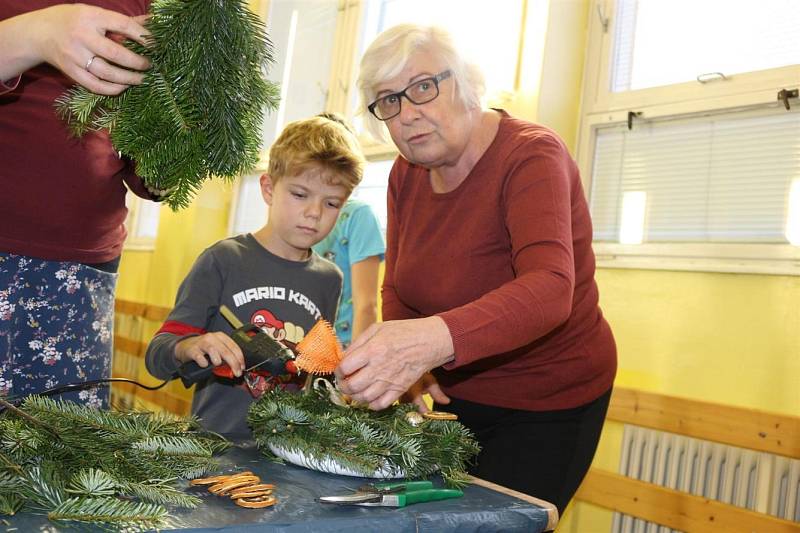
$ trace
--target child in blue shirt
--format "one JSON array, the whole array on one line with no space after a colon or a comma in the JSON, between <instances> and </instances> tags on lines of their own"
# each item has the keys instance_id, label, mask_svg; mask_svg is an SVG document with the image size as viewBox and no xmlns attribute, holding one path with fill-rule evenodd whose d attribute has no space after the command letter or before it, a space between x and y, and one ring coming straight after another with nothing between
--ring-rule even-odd
<instances>
[{"instance_id":1,"label":"child in blue shirt","mask_svg":"<svg viewBox=\"0 0 800 533\"><path fill-rule=\"evenodd\" d=\"M335 327L337 336L345 347L371 324L377 321L377 302L379 270L380 262L384 259L385 246L378 219L368 204L351 198L342 209L337 224L328 236L313 247L317 253L336 264L343 272L343 285Z\"/></svg>"}]
</instances>

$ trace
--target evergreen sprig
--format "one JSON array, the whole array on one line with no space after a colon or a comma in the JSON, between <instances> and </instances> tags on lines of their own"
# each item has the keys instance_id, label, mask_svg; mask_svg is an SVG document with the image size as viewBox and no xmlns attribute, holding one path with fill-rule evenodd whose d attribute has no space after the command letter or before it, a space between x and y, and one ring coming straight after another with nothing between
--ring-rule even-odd
<instances>
[{"instance_id":1,"label":"evergreen sprig","mask_svg":"<svg viewBox=\"0 0 800 533\"><path fill-rule=\"evenodd\" d=\"M148 502L164 505L170 505L185 508L195 508L202 502L199 497L184 493L174 486L175 479L168 480L152 480L147 483L123 483L121 492L128 494Z\"/></svg>"},{"instance_id":2,"label":"evergreen sprig","mask_svg":"<svg viewBox=\"0 0 800 533\"><path fill-rule=\"evenodd\" d=\"M230 445L219 436L203 431L194 418L175 418L165 414L107 411L59 400L30 395L20 407L10 408L8 402L0 401L7 408L0 416L0 514L12 514L24 508L44 510L52 520L70 520L90 522L104 522L127 527L155 527L167 513L165 506L196 507L200 499L180 492L177 482L180 477L196 477L219 468L213 455Z\"/></svg>"},{"instance_id":3,"label":"evergreen sprig","mask_svg":"<svg viewBox=\"0 0 800 533\"><path fill-rule=\"evenodd\" d=\"M440 471L446 483L452 486L464 486L467 482L466 466L479 453L479 447L470 431L457 421L425 420L418 425L412 424L405 414L416 411L416 405L400 404L378 412L352 407L341 407L330 402L324 389L314 390L306 394L295 394L274 388L263 396L249 408L248 421L261 452L272 460L282 461L270 451L270 445L294 452L299 452L319 463L329 460L367 476L381 469L395 473L403 472L408 478L423 478Z\"/></svg>"},{"instance_id":4,"label":"evergreen sprig","mask_svg":"<svg viewBox=\"0 0 800 533\"><path fill-rule=\"evenodd\" d=\"M230 180L254 167L258 160L262 123L265 110L276 109L279 97L279 87L265 79L266 70L273 61L273 48L260 18L248 9L246 0L153 0L151 7L151 16L146 25L152 36L147 47L132 42L125 44L132 50L150 59L152 66L146 73L142 84L128 89L118 96L99 96L79 87L73 88L57 101L57 110L77 136L92 130L108 128L115 149L137 162L136 171L149 187L170 192L165 202L174 210L186 207L206 179L215 176Z\"/></svg>"},{"instance_id":5,"label":"evergreen sprig","mask_svg":"<svg viewBox=\"0 0 800 533\"><path fill-rule=\"evenodd\" d=\"M110 522L122 524L138 525L150 527L157 526L168 514L162 506L143 502L137 502L108 497L99 498L71 498L63 502L48 513L48 518L52 520L68 520L86 522Z\"/></svg>"},{"instance_id":6,"label":"evergreen sprig","mask_svg":"<svg viewBox=\"0 0 800 533\"><path fill-rule=\"evenodd\" d=\"M92 469L81 470L74 475L66 489L67 493L83 494L89 496L110 496L114 494L118 487L116 480L102 470Z\"/></svg>"}]
</instances>

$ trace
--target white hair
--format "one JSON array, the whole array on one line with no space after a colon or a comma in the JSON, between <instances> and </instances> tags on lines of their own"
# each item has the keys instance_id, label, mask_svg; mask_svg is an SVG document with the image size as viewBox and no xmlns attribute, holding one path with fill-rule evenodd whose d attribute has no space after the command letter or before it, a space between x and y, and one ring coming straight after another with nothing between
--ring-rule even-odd
<instances>
[{"instance_id":1,"label":"white hair","mask_svg":"<svg viewBox=\"0 0 800 533\"><path fill-rule=\"evenodd\" d=\"M449 32L441 27L412 24L400 24L381 33L372 43L362 57L357 85L360 92L361 100L360 111L365 114L365 122L368 130L377 140L386 141L385 130L382 122L367 111L367 106L375 100L377 86L397 76L405 67L411 55L422 49L443 61L451 72L456 95L468 109L481 108L481 99L485 91L484 75L477 65L467 60L459 53Z\"/></svg>"}]
</instances>

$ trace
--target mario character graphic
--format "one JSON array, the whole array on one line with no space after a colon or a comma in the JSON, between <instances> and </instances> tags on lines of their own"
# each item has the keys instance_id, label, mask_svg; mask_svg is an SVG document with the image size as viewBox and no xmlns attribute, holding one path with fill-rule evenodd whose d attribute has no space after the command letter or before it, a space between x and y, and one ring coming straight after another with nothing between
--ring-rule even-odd
<instances>
[{"instance_id":1,"label":"mario character graphic","mask_svg":"<svg viewBox=\"0 0 800 533\"><path fill-rule=\"evenodd\" d=\"M284 322L276 318L270 311L261 309L255 312L249 321L260 328L274 339L278 341L283 341L286 337L286 331L284 327Z\"/></svg>"},{"instance_id":2,"label":"mario character graphic","mask_svg":"<svg viewBox=\"0 0 800 533\"><path fill-rule=\"evenodd\" d=\"M262 309L253 313L249 321L265 333L282 344L291 348L303 338L305 333L303 328L287 321L279 320L270 310ZM303 380L291 375L279 376L271 376L260 373L251 373L245 376L245 381L242 385L252 395L257 398L272 387L277 386L293 389L299 388L302 384Z\"/></svg>"},{"instance_id":3,"label":"mario character graphic","mask_svg":"<svg viewBox=\"0 0 800 533\"><path fill-rule=\"evenodd\" d=\"M274 339L284 344L288 343L297 344L305 335L303 328L290 322L285 322L279 319L268 310L262 309L254 312L249 321L260 328Z\"/></svg>"}]
</instances>

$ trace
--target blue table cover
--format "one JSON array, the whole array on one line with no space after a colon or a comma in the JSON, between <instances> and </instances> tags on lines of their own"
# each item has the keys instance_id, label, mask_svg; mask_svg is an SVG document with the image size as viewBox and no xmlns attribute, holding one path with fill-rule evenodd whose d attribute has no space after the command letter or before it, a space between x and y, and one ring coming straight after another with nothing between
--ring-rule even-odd
<instances>
[{"instance_id":1,"label":"blue table cover","mask_svg":"<svg viewBox=\"0 0 800 533\"><path fill-rule=\"evenodd\" d=\"M315 500L321 496L347 494L360 485L377 480L321 473L289 464L273 463L261 455L252 444L239 444L221 457L222 473L250 469L261 478L262 483L275 483L278 502L273 508L249 509L237 506L229 498L212 495L203 487L187 487L187 491L203 498L203 504L194 509L171 509L170 516L159 531L180 530L190 532L349 532L415 533L420 532L530 532L537 533L545 530L548 520L547 509L481 486L469 485L464 490L463 498L416 504L401 508L346 506L319 503ZM108 528L89 526L74 522L54 523L47 520L46 516L25 513L4 519L5 531L33 532L108 531ZM441 479L433 478L434 486L444 486Z\"/></svg>"}]
</instances>

